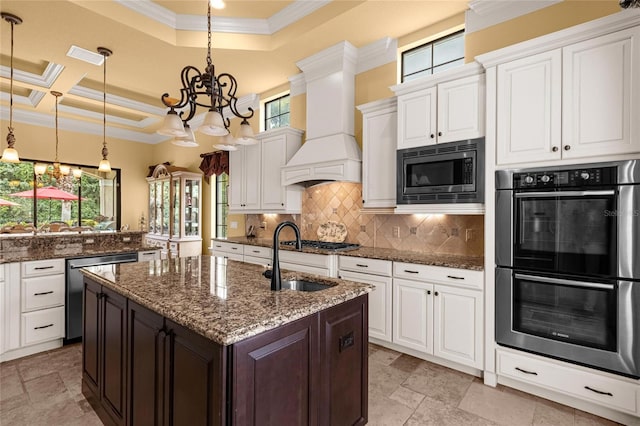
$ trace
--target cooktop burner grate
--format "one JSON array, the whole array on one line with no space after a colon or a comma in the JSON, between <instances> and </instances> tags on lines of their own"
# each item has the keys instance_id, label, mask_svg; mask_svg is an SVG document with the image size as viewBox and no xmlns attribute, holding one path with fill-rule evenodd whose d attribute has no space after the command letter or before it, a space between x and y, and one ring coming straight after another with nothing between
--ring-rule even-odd
<instances>
[{"instance_id":1,"label":"cooktop burner grate","mask_svg":"<svg viewBox=\"0 0 640 426\"><path fill-rule=\"evenodd\" d=\"M349 243L327 242L320 241L314 240L302 240L303 247L306 247L324 250L335 251L355 250L361 246L359 244ZM283 241L279 243L282 245L291 246L295 246L295 240L291 240L289 241Z\"/></svg>"}]
</instances>

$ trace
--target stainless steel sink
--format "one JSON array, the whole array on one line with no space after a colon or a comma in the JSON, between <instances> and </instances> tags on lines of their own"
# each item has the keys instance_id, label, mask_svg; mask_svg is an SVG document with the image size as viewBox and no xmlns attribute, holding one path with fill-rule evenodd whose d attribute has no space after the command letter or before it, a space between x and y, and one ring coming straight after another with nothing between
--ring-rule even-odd
<instances>
[{"instance_id":1,"label":"stainless steel sink","mask_svg":"<svg viewBox=\"0 0 640 426\"><path fill-rule=\"evenodd\" d=\"M328 284L323 283L304 280L283 280L281 283L281 288L299 291L310 292L324 290L333 286Z\"/></svg>"}]
</instances>

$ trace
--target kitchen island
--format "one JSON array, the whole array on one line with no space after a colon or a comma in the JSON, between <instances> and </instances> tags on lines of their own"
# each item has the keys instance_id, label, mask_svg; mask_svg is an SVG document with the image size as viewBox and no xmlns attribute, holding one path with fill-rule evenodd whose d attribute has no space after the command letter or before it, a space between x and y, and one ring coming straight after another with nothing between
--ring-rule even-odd
<instances>
[{"instance_id":1,"label":"kitchen island","mask_svg":"<svg viewBox=\"0 0 640 426\"><path fill-rule=\"evenodd\" d=\"M262 276L263 268L216 257L199 256L186 258L85 268L85 300L83 354L83 392L106 424L364 424L367 418L367 314L369 285L284 271L283 279L304 279L330 284L329 288L317 292L271 291L269 280Z\"/></svg>"}]
</instances>

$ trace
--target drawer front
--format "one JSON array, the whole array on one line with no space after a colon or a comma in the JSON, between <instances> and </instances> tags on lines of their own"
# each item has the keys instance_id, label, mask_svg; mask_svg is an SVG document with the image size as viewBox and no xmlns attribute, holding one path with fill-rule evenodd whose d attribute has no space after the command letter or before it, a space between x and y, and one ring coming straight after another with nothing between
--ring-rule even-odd
<instances>
[{"instance_id":1,"label":"drawer front","mask_svg":"<svg viewBox=\"0 0 640 426\"><path fill-rule=\"evenodd\" d=\"M393 275L394 277L439 283L475 289L483 289L484 277L484 272L471 270L433 266L398 262L393 262Z\"/></svg>"},{"instance_id":2,"label":"drawer front","mask_svg":"<svg viewBox=\"0 0 640 426\"><path fill-rule=\"evenodd\" d=\"M267 247L248 245L244 245L243 252L245 256L259 257L266 258L271 258L271 248Z\"/></svg>"},{"instance_id":3,"label":"drawer front","mask_svg":"<svg viewBox=\"0 0 640 426\"><path fill-rule=\"evenodd\" d=\"M64 315L64 307L56 307L22 314L21 335L21 342L23 346L39 343L64 337L65 332Z\"/></svg>"},{"instance_id":4,"label":"drawer front","mask_svg":"<svg viewBox=\"0 0 640 426\"><path fill-rule=\"evenodd\" d=\"M161 251L159 250L152 250L150 251L144 251L138 252L138 261L144 261L159 260L161 257Z\"/></svg>"},{"instance_id":5,"label":"drawer front","mask_svg":"<svg viewBox=\"0 0 640 426\"><path fill-rule=\"evenodd\" d=\"M229 259L232 260L243 262L244 261L244 257L242 254L242 252L238 253L233 253L221 251L216 251L214 248L211 253L212 256L224 257Z\"/></svg>"},{"instance_id":6,"label":"drawer front","mask_svg":"<svg viewBox=\"0 0 640 426\"><path fill-rule=\"evenodd\" d=\"M279 262L281 270L288 270L302 272L322 276L329 277L330 275L329 270L325 268L311 266L295 263L291 263L283 261Z\"/></svg>"},{"instance_id":7,"label":"drawer front","mask_svg":"<svg viewBox=\"0 0 640 426\"><path fill-rule=\"evenodd\" d=\"M26 277L48 275L56 274L65 272L65 263L64 259L50 259L46 260L23 262L22 265L22 276Z\"/></svg>"},{"instance_id":8,"label":"drawer front","mask_svg":"<svg viewBox=\"0 0 640 426\"><path fill-rule=\"evenodd\" d=\"M248 263L255 264L265 266L271 266L271 259L269 258L260 257L256 257L248 255L244 255L243 262Z\"/></svg>"},{"instance_id":9,"label":"drawer front","mask_svg":"<svg viewBox=\"0 0 640 426\"><path fill-rule=\"evenodd\" d=\"M616 409L634 413L638 410L635 394L638 385L608 377L536 359L506 352L498 351L498 373L518 380L527 382L564 393L568 393L575 397L593 402Z\"/></svg>"},{"instance_id":10,"label":"drawer front","mask_svg":"<svg viewBox=\"0 0 640 426\"><path fill-rule=\"evenodd\" d=\"M212 251L217 252L234 253L242 255L243 253L243 244L231 243L227 242L213 241L212 246Z\"/></svg>"},{"instance_id":11,"label":"drawer front","mask_svg":"<svg viewBox=\"0 0 640 426\"><path fill-rule=\"evenodd\" d=\"M384 260L345 256L339 256L339 269L357 272L386 276L392 276L392 262Z\"/></svg>"},{"instance_id":12,"label":"drawer front","mask_svg":"<svg viewBox=\"0 0 640 426\"><path fill-rule=\"evenodd\" d=\"M64 305L65 299L65 274L57 274L57 275L37 277L22 279L22 311L24 312L57 306Z\"/></svg>"},{"instance_id":13,"label":"drawer front","mask_svg":"<svg viewBox=\"0 0 640 426\"><path fill-rule=\"evenodd\" d=\"M282 262L294 263L313 267L330 269L330 256L326 255L311 253L306 253L295 251L279 250L279 260Z\"/></svg>"}]
</instances>

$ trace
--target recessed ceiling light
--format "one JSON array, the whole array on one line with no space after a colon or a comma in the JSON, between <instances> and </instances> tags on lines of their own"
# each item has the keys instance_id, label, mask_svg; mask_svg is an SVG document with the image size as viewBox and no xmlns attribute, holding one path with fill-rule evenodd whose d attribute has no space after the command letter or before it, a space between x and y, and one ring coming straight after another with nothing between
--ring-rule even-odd
<instances>
[{"instance_id":1,"label":"recessed ceiling light","mask_svg":"<svg viewBox=\"0 0 640 426\"><path fill-rule=\"evenodd\" d=\"M68 51L66 56L76 59L95 65L102 65L104 60L104 56L98 53L90 51L74 45L72 45Z\"/></svg>"}]
</instances>

